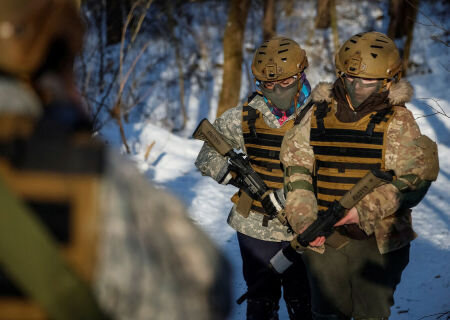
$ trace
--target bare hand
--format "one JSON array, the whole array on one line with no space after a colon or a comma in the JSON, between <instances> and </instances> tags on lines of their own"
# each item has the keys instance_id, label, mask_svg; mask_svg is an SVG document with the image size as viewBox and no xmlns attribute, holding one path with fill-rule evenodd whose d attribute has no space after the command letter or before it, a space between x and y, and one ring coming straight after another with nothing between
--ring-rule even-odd
<instances>
[{"instance_id":1,"label":"bare hand","mask_svg":"<svg viewBox=\"0 0 450 320\"><path fill-rule=\"evenodd\" d=\"M312 247L319 247L325 243L326 238L324 236L320 236L318 237L313 241L308 244Z\"/></svg>"},{"instance_id":2,"label":"bare hand","mask_svg":"<svg viewBox=\"0 0 450 320\"><path fill-rule=\"evenodd\" d=\"M357 209L354 207L352 208L351 208L345 216L334 225L335 227L347 224L359 224L359 217Z\"/></svg>"}]
</instances>

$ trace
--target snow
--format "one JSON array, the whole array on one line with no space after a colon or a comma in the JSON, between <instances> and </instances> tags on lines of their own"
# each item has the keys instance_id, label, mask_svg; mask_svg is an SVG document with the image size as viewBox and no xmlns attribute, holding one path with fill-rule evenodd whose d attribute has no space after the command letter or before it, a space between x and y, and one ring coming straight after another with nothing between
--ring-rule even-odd
<instances>
[{"instance_id":1,"label":"snow","mask_svg":"<svg viewBox=\"0 0 450 320\"><path fill-rule=\"evenodd\" d=\"M418 65L408 78L415 88L414 100L406 106L414 113L422 132L438 143L441 173L423 201L413 211L413 226L419 236L411 245L410 262L402 276L402 281L395 292L395 301L390 319L398 320L415 319L438 319L441 314L450 312L450 210L449 189L450 183L450 120L450 94L448 87L450 80L448 47L432 39L429 35L447 35L438 28L431 25L426 17L431 17L439 26L445 19L445 6L427 2L422 5L414 31L414 39L410 59ZM241 260L235 232L225 222L231 206L230 198L235 191L233 187L219 185L207 177L202 177L193 164L203 142L193 140L190 136L201 118L206 117L213 121L221 83L221 70L212 70L213 81L204 89L193 83L188 89L186 102L189 120L185 131L174 134L165 129L162 124L151 122L128 123L124 126L132 152L130 157L138 167L154 184L178 196L185 204L192 219L205 230L228 257L233 269L233 293L235 299L247 290L241 272ZM332 37L330 31L315 31L308 45L306 45L313 23L314 9L312 2L302 2L302 7L295 10L292 16L280 19L278 32L297 40L306 49L310 62L307 74L313 88L319 81L333 81ZM337 1L341 42L357 32L372 30L387 32L387 2L373 1L362 1L352 4L348 1ZM120 146L119 130L110 122L102 130L101 134L111 145ZM245 319L245 304L234 306L230 319ZM259 42L259 36L248 30L245 37L252 39L245 46L253 49ZM245 97L251 87L244 67L242 88L241 97ZM288 319L284 303L280 302L280 319ZM252 54L246 54L245 58L248 70ZM163 70L159 76L168 76L173 70ZM156 110L165 106L153 106L149 99L149 108ZM146 159L145 154L152 142L154 144ZM429 116L438 110L440 114Z\"/></svg>"}]
</instances>

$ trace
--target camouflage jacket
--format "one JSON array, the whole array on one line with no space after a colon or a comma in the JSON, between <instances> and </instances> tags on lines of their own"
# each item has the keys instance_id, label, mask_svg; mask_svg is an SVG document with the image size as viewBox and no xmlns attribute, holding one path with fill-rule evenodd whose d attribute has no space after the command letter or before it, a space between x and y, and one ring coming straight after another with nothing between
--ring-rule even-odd
<instances>
[{"instance_id":1,"label":"camouflage jacket","mask_svg":"<svg viewBox=\"0 0 450 320\"><path fill-rule=\"evenodd\" d=\"M95 196L100 212L100 219L97 225L98 243L93 243L97 248L96 264L92 285L100 306L112 319L226 319L231 305L230 270L229 265L220 251L198 226L193 224L186 211L179 201L165 192L154 188L137 170L132 162L111 150L107 150L104 172L100 178L99 191ZM38 118L42 111L42 107L38 98L31 89L22 83L0 77L0 117L4 115L24 115Z\"/></svg>"},{"instance_id":2,"label":"camouflage jacket","mask_svg":"<svg viewBox=\"0 0 450 320\"><path fill-rule=\"evenodd\" d=\"M104 213L101 223L99 260L95 287L101 306L117 319L225 319L230 306L230 272L228 263L212 242L198 227L193 224L184 208L177 199L166 193L151 186L129 162L117 155L109 157L107 171L102 185L100 202Z\"/></svg>"},{"instance_id":3,"label":"camouflage jacket","mask_svg":"<svg viewBox=\"0 0 450 320\"><path fill-rule=\"evenodd\" d=\"M254 211L250 211L249 215L246 219L236 211L235 204L232 208L228 218L228 224L233 228L239 232L258 239L269 241L289 241L293 239L293 234L288 232L288 228L284 226L276 219L269 220L268 227L262 226L263 220L263 215ZM228 110L215 120L214 127L222 134L225 139L234 149L241 150L246 154L242 129L242 106L238 106ZM228 163L226 158L222 156L211 147L205 143L202 148L196 160L195 164L199 169L203 175L209 176L218 181L225 175L228 169ZM277 119L272 113L264 100L262 96L257 95L249 104L249 106L258 110L263 114L263 118L267 125L272 128L276 129L281 127ZM284 124L289 121L293 121L294 115L291 115L289 119Z\"/></svg>"},{"instance_id":4,"label":"camouflage jacket","mask_svg":"<svg viewBox=\"0 0 450 320\"><path fill-rule=\"evenodd\" d=\"M410 211L398 213L401 204L400 191L392 184L387 184L379 187L360 201L356 206L359 216L359 227L368 235L375 235L380 253L386 253L401 248L417 237L412 228ZM397 176L409 174L415 174L422 178L425 174L427 167L423 150L416 142L421 135L419 128L415 121L411 112L405 108L397 108L393 118L386 131L386 139L385 162L386 170L393 170ZM313 168L315 159L313 150L309 142L310 132L311 110L306 115L299 124L286 133L282 146L280 157L284 166L302 166L313 172ZM302 189L295 189L286 195L286 214L291 225L296 232L301 232L317 218L317 202L313 192ZM407 81L401 81L391 87L388 98L391 105L400 106L411 99L413 89ZM333 102L333 111L336 112L336 104L331 94L332 84L320 83L313 91L311 96L313 101L322 101ZM295 173L289 177L285 177L285 183L302 180L312 183L312 176L301 173ZM396 233L395 237L390 235Z\"/></svg>"}]
</instances>

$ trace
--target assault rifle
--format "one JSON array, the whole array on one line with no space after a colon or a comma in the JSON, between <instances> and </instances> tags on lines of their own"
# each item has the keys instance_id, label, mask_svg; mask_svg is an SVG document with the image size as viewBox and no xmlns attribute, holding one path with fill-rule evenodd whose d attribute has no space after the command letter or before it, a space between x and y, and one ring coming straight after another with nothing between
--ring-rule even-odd
<instances>
[{"instance_id":1,"label":"assault rifle","mask_svg":"<svg viewBox=\"0 0 450 320\"><path fill-rule=\"evenodd\" d=\"M379 170L373 170L368 173L356 184L338 201L335 200L328 209L319 211L317 218L306 230L291 241L289 246L279 251L270 261L268 269L280 275L296 261L300 258L299 254L303 253L310 242L314 241L317 237L322 236L328 237L332 235L335 230L334 225L346 215L347 211L353 207L366 195L379 186L387 183L392 182L393 178L391 174L387 172ZM254 284L249 290L255 290L265 281L262 276L259 281ZM240 305L247 297L248 292L245 292L236 302Z\"/></svg>"},{"instance_id":2,"label":"assault rifle","mask_svg":"<svg viewBox=\"0 0 450 320\"><path fill-rule=\"evenodd\" d=\"M205 141L220 154L228 159L232 170L236 172L237 176L230 181L231 184L243 190L245 194L242 194L238 207L243 206L249 210L253 199L261 201L266 212L272 218L277 217L281 223L286 224L286 220L284 216L284 202L273 190L269 188L260 176L251 166L248 159L244 154L235 152L231 146L226 142L222 136L206 118L199 123L192 136L196 139ZM277 209L273 203L275 201L280 205ZM267 201L273 197L272 201Z\"/></svg>"}]
</instances>

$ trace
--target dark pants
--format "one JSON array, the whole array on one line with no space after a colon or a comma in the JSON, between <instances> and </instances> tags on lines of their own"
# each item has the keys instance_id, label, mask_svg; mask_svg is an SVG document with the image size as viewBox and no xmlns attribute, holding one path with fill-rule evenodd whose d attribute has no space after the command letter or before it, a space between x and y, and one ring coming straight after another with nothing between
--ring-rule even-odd
<instances>
[{"instance_id":1,"label":"dark pants","mask_svg":"<svg viewBox=\"0 0 450 320\"><path fill-rule=\"evenodd\" d=\"M308 250L303 256L308 272L311 288L313 318L318 320L327 319L349 319L353 317L357 319L387 319L390 314L390 308L394 302L393 297L396 286L400 281L402 272L409 262L409 245L397 250L383 255L379 253L375 238L372 237L366 240L351 240L348 245L338 250L327 246L324 255Z\"/></svg>"},{"instance_id":2,"label":"dark pants","mask_svg":"<svg viewBox=\"0 0 450 320\"><path fill-rule=\"evenodd\" d=\"M243 262L243 272L244 278L248 287L247 319L276 319L276 316L271 318L269 307L265 318L260 314L254 317L252 313L261 312L265 308L260 304L265 301L265 305L272 305L275 312L278 310L278 303L281 297L281 288L283 288L283 295L291 319L311 319L310 310L310 298L308 281L304 264L301 259L291 266L280 276L268 269L268 265L271 258L281 249L289 245L289 242L275 242L259 240L245 235L238 232L237 235ZM260 281L263 277L264 281Z\"/></svg>"}]
</instances>

